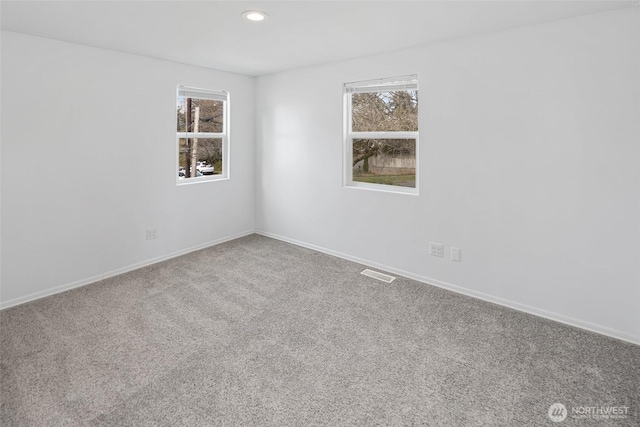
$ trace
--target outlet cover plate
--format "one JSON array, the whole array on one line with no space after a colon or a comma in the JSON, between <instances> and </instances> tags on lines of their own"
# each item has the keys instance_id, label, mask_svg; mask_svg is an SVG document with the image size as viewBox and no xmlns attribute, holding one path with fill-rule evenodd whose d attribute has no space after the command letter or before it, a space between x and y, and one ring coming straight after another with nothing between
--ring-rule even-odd
<instances>
[{"instance_id":1,"label":"outlet cover plate","mask_svg":"<svg viewBox=\"0 0 640 427\"><path fill-rule=\"evenodd\" d=\"M429 242L429 254L432 256L443 257L444 255L444 245L439 243L431 242Z\"/></svg>"}]
</instances>

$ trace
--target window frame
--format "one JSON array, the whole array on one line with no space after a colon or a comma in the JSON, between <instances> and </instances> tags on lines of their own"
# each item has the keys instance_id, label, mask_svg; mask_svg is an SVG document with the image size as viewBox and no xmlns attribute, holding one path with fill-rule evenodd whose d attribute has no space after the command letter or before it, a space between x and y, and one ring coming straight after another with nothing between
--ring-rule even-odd
<instances>
[{"instance_id":1,"label":"window frame","mask_svg":"<svg viewBox=\"0 0 640 427\"><path fill-rule=\"evenodd\" d=\"M374 131L364 132L352 130L352 93L378 93L403 90L419 90L417 74L410 75L345 83L343 87L343 144L344 148L343 161L343 187L406 194L419 195L419 124L418 131ZM415 139L415 187L404 187L385 184L368 183L353 180L353 141L359 139Z\"/></svg>"},{"instance_id":2,"label":"window frame","mask_svg":"<svg viewBox=\"0 0 640 427\"><path fill-rule=\"evenodd\" d=\"M211 99L223 101L223 109L222 132L190 132L186 131L182 132L176 131L176 161L174 165L174 172L177 185L186 185L207 182L226 180L230 178L230 146L229 142L230 136L230 95L228 91L219 91L192 87L190 86L178 85L176 91L176 102L180 96L188 97L194 99ZM180 167L180 138L195 139L222 139L222 144L221 148L222 154L222 174L206 175L180 179L176 169Z\"/></svg>"}]
</instances>

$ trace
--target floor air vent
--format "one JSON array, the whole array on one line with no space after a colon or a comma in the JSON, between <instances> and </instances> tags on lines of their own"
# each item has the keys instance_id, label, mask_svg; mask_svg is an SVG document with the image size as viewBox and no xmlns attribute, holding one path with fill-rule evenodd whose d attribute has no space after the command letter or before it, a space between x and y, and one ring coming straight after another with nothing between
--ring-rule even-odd
<instances>
[{"instance_id":1,"label":"floor air vent","mask_svg":"<svg viewBox=\"0 0 640 427\"><path fill-rule=\"evenodd\" d=\"M383 281L387 283L391 283L395 278L395 277L385 274L367 269L363 270L360 274Z\"/></svg>"}]
</instances>

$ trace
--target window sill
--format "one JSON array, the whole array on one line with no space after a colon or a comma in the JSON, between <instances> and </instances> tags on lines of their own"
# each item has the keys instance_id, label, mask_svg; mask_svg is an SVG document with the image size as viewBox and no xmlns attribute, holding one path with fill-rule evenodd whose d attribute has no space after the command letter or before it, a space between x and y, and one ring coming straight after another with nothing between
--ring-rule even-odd
<instances>
[{"instance_id":1,"label":"window sill","mask_svg":"<svg viewBox=\"0 0 640 427\"><path fill-rule=\"evenodd\" d=\"M344 183L343 187L352 189L361 190L371 190L380 192L411 195L415 196L419 196L418 188L407 187L378 184L360 182L354 181Z\"/></svg>"},{"instance_id":2,"label":"window sill","mask_svg":"<svg viewBox=\"0 0 640 427\"><path fill-rule=\"evenodd\" d=\"M193 178L178 179L176 182L177 186L185 186L195 184L199 184L204 183L222 181L230 179L225 175L214 175L210 176L205 176Z\"/></svg>"}]
</instances>

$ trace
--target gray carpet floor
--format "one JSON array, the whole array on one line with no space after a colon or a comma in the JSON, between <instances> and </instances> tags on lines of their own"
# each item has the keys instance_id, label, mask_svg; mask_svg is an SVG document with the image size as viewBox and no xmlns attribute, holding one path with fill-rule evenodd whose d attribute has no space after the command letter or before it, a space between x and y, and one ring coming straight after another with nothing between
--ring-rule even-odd
<instances>
[{"instance_id":1,"label":"gray carpet floor","mask_svg":"<svg viewBox=\"0 0 640 427\"><path fill-rule=\"evenodd\" d=\"M257 235L252 235L0 312L1 425L5 426L92 425L143 426L214 426L409 425L460 426L639 425L640 347L402 278L389 284L360 275L365 266ZM630 414L622 420L568 419L555 425L548 416L549 405L558 402L567 406L627 406Z\"/></svg>"}]
</instances>

